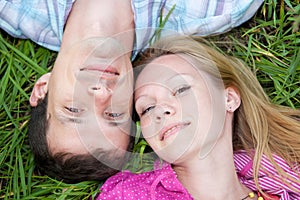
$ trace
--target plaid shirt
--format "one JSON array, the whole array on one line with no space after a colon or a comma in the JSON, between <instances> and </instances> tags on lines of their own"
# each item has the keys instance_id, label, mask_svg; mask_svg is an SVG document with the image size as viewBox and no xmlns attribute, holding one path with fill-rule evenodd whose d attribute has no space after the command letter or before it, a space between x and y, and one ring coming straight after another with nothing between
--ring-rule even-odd
<instances>
[{"instance_id":1,"label":"plaid shirt","mask_svg":"<svg viewBox=\"0 0 300 200\"><path fill-rule=\"evenodd\" d=\"M51 50L58 51L61 43L64 25L64 24L71 9L74 0L0 0L0 28L4 30L11 35L18 38L30 39L35 42Z\"/></svg>"},{"instance_id":2,"label":"plaid shirt","mask_svg":"<svg viewBox=\"0 0 300 200\"><path fill-rule=\"evenodd\" d=\"M181 34L195 35L199 35L203 36L207 35L218 34L228 31L233 28L238 26L252 17L264 0L219 0L215 1L207 0L132 0L132 7L135 19L136 37L134 50L136 52L146 47L155 31L161 24L161 18L165 19L169 12L170 14L164 25L164 29L175 31ZM75 0L0 0L0 27L12 36L20 38L28 38L41 45L51 50L58 51L61 43L64 25ZM166 30L161 35L166 35ZM170 12L173 7L174 11Z\"/></svg>"},{"instance_id":3,"label":"plaid shirt","mask_svg":"<svg viewBox=\"0 0 300 200\"><path fill-rule=\"evenodd\" d=\"M171 34L175 31L181 34L205 36L209 35L220 34L240 25L252 17L263 2L263 0L138 0L133 2L133 8L135 15L135 28L137 29L136 40L136 49L144 49L157 28L160 27L161 19L166 19L168 14L171 13L163 27L165 31L160 36ZM146 26L149 29L143 30ZM170 10L174 7L173 11Z\"/></svg>"}]
</instances>

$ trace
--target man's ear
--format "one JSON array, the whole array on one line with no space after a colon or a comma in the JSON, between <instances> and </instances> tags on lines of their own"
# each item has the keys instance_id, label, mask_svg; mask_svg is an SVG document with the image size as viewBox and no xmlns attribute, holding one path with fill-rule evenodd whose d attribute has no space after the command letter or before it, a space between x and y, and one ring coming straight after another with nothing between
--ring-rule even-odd
<instances>
[{"instance_id":1,"label":"man's ear","mask_svg":"<svg viewBox=\"0 0 300 200\"><path fill-rule=\"evenodd\" d=\"M44 98L47 93L48 89L48 84L51 74L52 73L46 73L39 78L35 84L30 97L29 102L30 100L30 105L33 107L37 106L39 100Z\"/></svg>"},{"instance_id":2,"label":"man's ear","mask_svg":"<svg viewBox=\"0 0 300 200\"><path fill-rule=\"evenodd\" d=\"M240 95L237 89L233 87L229 87L227 88L226 89L226 110L229 112L233 112L237 109L239 108L241 102Z\"/></svg>"}]
</instances>

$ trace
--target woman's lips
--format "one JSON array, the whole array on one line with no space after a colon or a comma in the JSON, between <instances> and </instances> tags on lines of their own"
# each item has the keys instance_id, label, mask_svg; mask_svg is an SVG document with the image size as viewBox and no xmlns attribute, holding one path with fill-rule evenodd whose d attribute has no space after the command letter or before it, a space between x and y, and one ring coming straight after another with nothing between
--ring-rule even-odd
<instances>
[{"instance_id":1,"label":"woman's lips","mask_svg":"<svg viewBox=\"0 0 300 200\"><path fill-rule=\"evenodd\" d=\"M176 133L180 130L184 128L189 125L190 125L190 122L181 122L183 123L178 123L169 125L162 129L162 130L159 135L160 140L162 141L166 139L172 135Z\"/></svg>"}]
</instances>

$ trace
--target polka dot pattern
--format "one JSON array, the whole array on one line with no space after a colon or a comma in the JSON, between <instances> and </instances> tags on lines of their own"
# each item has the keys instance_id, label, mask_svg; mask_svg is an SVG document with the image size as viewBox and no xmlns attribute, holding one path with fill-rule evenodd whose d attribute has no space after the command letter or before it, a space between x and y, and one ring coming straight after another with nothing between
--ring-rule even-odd
<instances>
[{"instance_id":1,"label":"polka dot pattern","mask_svg":"<svg viewBox=\"0 0 300 200\"><path fill-rule=\"evenodd\" d=\"M178 180L176 174L173 170L169 164L165 163L161 164L158 162L156 162L153 171L146 172L139 174L135 174L128 171L119 172L115 175L111 177L103 184L101 188L101 192L97 198L97 200L116 200L120 199L125 200L147 200L151 199L152 200L156 199L163 200L186 200L193 199L191 196Z\"/></svg>"}]
</instances>

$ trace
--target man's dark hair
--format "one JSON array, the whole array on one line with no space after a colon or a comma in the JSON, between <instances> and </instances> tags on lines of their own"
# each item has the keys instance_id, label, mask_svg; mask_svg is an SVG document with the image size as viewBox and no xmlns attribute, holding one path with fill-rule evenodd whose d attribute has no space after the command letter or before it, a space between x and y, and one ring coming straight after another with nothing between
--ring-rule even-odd
<instances>
[{"instance_id":1,"label":"man's dark hair","mask_svg":"<svg viewBox=\"0 0 300 200\"><path fill-rule=\"evenodd\" d=\"M91 154L74 155L69 153L57 153L52 155L49 149L46 137L48 128L47 110L48 98L47 94L44 99L39 101L37 106L31 109L31 117L29 121L28 130L29 143L35 160L36 166L35 170L37 174L43 175L47 175L53 178L69 183L74 183L82 181L93 180L101 181L106 179L117 172L119 170L111 168L103 163L112 163L119 165L120 169L126 160L123 154L122 158L109 151L97 150ZM132 139L131 137L129 148L132 148ZM102 164L99 160L104 161ZM96 157L92 156L96 154Z\"/></svg>"}]
</instances>

